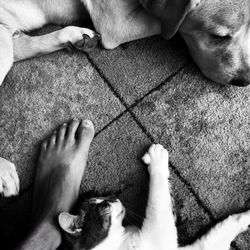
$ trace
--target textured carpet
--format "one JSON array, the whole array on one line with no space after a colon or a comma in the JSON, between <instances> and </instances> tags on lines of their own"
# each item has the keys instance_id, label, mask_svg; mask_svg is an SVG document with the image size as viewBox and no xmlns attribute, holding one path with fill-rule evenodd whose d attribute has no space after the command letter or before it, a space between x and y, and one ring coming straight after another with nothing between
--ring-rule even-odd
<instances>
[{"instance_id":1,"label":"textured carpet","mask_svg":"<svg viewBox=\"0 0 250 250\"><path fill-rule=\"evenodd\" d=\"M144 214L147 199L148 177L145 167L139 159L152 142L160 142L169 150L171 162L171 178L176 209L179 240L181 244L187 244L194 241L213 225L227 216L250 208L249 200L250 192L249 186L250 174L250 88L225 87L217 85L204 78L193 64L181 39L177 37L170 41L165 41L159 37L128 43L110 52L99 48L87 55L79 52L70 53L62 51L40 58L18 63L11 70L0 89L0 155L15 163L21 180L21 194L16 198L0 200L0 232L1 242L12 245L25 235L29 224L33 181L39 144L60 124L74 118L88 118L94 122L96 133L90 152L88 166L82 182L82 192L97 190L101 192L111 191L121 193L121 199L129 210L127 221L133 223L140 224ZM249 231L237 237L231 249L250 249Z\"/></svg>"}]
</instances>

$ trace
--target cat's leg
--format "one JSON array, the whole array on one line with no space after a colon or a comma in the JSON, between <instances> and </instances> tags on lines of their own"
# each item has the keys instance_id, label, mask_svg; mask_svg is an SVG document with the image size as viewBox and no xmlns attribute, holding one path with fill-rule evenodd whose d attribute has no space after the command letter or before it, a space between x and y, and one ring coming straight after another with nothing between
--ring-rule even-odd
<instances>
[{"instance_id":1,"label":"cat's leg","mask_svg":"<svg viewBox=\"0 0 250 250\"><path fill-rule=\"evenodd\" d=\"M37 167L35 181L33 200L33 216L32 220L33 228L31 233L28 237L17 249L20 250L44 250L48 249L52 250L57 248L61 242L61 236L55 220L61 212L70 210L78 197L80 186L87 160L89 148L94 135L94 131L93 124L89 121L72 121L71 123L62 125L59 130L54 133L51 138L44 142L42 145Z\"/></svg>"},{"instance_id":2,"label":"cat's leg","mask_svg":"<svg viewBox=\"0 0 250 250\"><path fill-rule=\"evenodd\" d=\"M230 243L234 240L237 235L241 233L247 229L250 223L250 211L230 216L226 219L220 223L219 223L213 228L204 236L199 240L196 242L191 246L180 248L180 250L210 250L214 249L227 250L230 248Z\"/></svg>"},{"instance_id":3,"label":"cat's leg","mask_svg":"<svg viewBox=\"0 0 250 250\"><path fill-rule=\"evenodd\" d=\"M148 164L148 168L150 176L149 191L149 197L145 220L144 221L142 229L142 234L145 249L172 250L177 250L177 230L175 224L175 219L173 213L171 196L170 192L169 173L168 158L168 154L167 150L162 147L164 146L153 144L143 158L144 162ZM152 248L148 248L149 244Z\"/></svg>"},{"instance_id":4,"label":"cat's leg","mask_svg":"<svg viewBox=\"0 0 250 250\"><path fill-rule=\"evenodd\" d=\"M5 197L14 196L12 195L17 195L19 191L19 179L14 164L5 159L0 157L0 194L1 194Z\"/></svg>"},{"instance_id":5,"label":"cat's leg","mask_svg":"<svg viewBox=\"0 0 250 250\"><path fill-rule=\"evenodd\" d=\"M66 48L73 47L80 50L87 51L91 49L97 45L99 39L99 35L95 32L91 30L86 28L82 28L74 26L67 26L67 27L51 33L45 35L39 36L30 36L20 32L18 36L17 34L14 39L14 62L19 61L34 57L38 57L44 55Z\"/></svg>"}]
</instances>

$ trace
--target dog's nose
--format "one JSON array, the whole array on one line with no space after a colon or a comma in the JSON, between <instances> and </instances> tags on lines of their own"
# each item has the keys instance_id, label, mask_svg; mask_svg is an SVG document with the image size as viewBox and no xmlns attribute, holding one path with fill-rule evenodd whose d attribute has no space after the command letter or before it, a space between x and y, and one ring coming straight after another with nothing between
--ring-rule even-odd
<instances>
[{"instance_id":1,"label":"dog's nose","mask_svg":"<svg viewBox=\"0 0 250 250\"><path fill-rule=\"evenodd\" d=\"M229 83L231 85L241 87L245 87L249 85L250 83L250 81L245 80L247 79L239 78L234 78L236 79L232 79Z\"/></svg>"}]
</instances>

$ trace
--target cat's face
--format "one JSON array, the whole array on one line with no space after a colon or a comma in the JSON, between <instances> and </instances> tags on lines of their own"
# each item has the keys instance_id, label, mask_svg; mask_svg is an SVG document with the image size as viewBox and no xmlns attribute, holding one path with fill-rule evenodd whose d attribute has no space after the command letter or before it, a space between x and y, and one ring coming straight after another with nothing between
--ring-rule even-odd
<instances>
[{"instance_id":1,"label":"cat's face","mask_svg":"<svg viewBox=\"0 0 250 250\"><path fill-rule=\"evenodd\" d=\"M74 248L79 249L91 249L105 241L107 238L111 238L113 234L122 228L122 222L125 216L125 209L119 199L111 198L97 197L99 198L92 198L82 203L80 206L78 215L72 215L68 213L61 213L59 216L59 223L61 227L66 233L67 237L66 238L70 240L72 244L80 246Z\"/></svg>"}]
</instances>

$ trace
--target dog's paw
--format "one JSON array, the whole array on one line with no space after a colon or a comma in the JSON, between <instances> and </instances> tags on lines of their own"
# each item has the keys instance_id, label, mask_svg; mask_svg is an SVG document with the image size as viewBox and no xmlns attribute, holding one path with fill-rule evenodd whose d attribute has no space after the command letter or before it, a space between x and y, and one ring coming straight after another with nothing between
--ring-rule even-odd
<instances>
[{"instance_id":1,"label":"dog's paw","mask_svg":"<svg viewBox=\"0 0 250 250\"><path fill-rule=\"evenodd\" d=\"M77 49L78 50L88 52L92 51L97 45L98 44L100 40L100 36L97 34L92 38L91 38L87 35L84 34L83 37L83 39L74 44L73 43L73 47Z\"/></svg>"},{"instance_id":2,"label":"dog's paw","mask_svg":"<svg viewBox=\"0 0 250 250\"><path fill-rule=\"evenodd\" d=\"M151 173L159 173L164 175L168 177L169 175L169 170L168 166L169 156L168 152L162 145L158 144L154 144L152 145L151 145L147 153L143 156L142 160L147 164L148 164L150 174Z\"/></svg>"},{"instance_id":3,"label":"dog's paw","mask_svg":"<svg viewBox=\"0 0 250 250\"><path fill-rule=\"evenodd\" d=\"M17 174L16 169L13 163L12 163L7 160L0 157L0 194L4 196L4 197L8 197L16 195L19 193L19 179Z\"/></svg>"},{"instance_id":4,"label":"dog's paw","mask_svg":"<svg viewBox=\"0 0 250 250\"><path fill-rule=\"evenodd\" d=\"M86 28L82 28L74 26L68 26L61 30L60 33L59 40L60 38L61 43L65 44L66 48L70 51L74 50L75 49L82 51L88 52L92 50L96 47L100 40L100 35L95 32L92 30Z\"/></svg>"}]
</instances>

